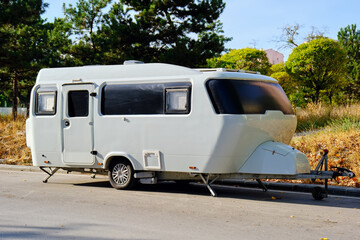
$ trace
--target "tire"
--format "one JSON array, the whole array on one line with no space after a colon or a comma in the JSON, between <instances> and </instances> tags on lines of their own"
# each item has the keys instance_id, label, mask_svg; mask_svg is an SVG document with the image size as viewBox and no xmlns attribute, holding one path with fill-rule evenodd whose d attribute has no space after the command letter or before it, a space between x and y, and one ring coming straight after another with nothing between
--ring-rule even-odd
<instances>
[{"instance_id":1,"label":"tire","mask_svg":"<svg viewBox=\"0 0 360 240\"><path fill-rule=\"evenodd\" d=\"M109 168L108 175L110 184L116 189L122 190L129 189L133 187L135 182L134 175L134 170L132 166L129 162L129 161L121 159L122 160L114 160L111 164Z\"/></svg>"},{"instance_id":2,"label":"tire","mask_svg":"<svg viewBox=\"0 0 360 240\"><path fill-rule=\"evenodd\" d=\"M326 194L325 189L324 189L321 187L314 187L312 190L312 195L315 200L322 200L325 196L326 198Z\"/></svg>"}]
</instances>

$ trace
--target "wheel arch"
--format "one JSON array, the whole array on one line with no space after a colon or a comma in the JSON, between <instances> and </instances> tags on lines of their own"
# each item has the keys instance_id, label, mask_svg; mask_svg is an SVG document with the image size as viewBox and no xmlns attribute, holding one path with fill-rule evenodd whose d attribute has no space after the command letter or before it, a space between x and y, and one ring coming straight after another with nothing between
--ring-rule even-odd
<instances>
[{"instance_id":1,"label":"wheel arch","mask_svg":"<svg viewBox=\"0 0 360 240\"><path fill-rule=\"evenodd\" d=\"M139 170L140 167L139 164L135 164L138 162L136 160L129 155L125 153L117 152L113 152L115 153L109 153L109 154L105 156L104 163L104 167L107 171L109 169L110 165L110 164L116 160L118 160L122 159L128 161L132 166L134 170Z\"/></svg>"}]
</instances>

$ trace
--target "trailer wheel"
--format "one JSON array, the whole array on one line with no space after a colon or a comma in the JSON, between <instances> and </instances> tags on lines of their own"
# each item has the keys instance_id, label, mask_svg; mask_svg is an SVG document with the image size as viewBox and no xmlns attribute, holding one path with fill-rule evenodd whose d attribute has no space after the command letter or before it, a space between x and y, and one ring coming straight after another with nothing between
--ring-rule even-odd
<instances>
[{"instance_id":1,"label":"trailer wheel","mask_svg":"<svg viewBox=\"0 0 360 240\"><path fill-rule=\"evenodd\" d=\"M312 195L315 200L322 200L325 196L326 198L326 193L324 188L320 187L314 187L312 190Z\"/></svg>"},{"instance_id":2,"label":"trailer wheel","mask_svg":"<svg viewBox=\"0 0 360 240\"><path fill-rule=\"evenodd\" d=\"M126 160L120 159L122 160L117 160L112 163L109 168L108 174L110 183L115 189L120 189L124 190L125 189L129 189L133 186L135 182L134 175L134 171L132 165Z\"/></svg>"}]
</instances>

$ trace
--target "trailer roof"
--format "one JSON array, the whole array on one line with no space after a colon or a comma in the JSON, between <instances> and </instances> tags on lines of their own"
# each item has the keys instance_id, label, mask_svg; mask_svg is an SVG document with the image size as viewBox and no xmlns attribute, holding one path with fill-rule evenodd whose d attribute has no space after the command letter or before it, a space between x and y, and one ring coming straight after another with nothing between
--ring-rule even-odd
<instances>
[{"instance_id":1,"label":"trailer roof","mask_svg":"<svg viewBox=\"0 0 360 240\"><path fill-rule=\"evenodd\" d=\"M103 79L136 78L145 78L167 76L196 75L201 73L195 70L188 68L169 64L155 63L151 63L147 64L142 64L120 65L104 65L84 66L76 67L54 68L48 68L40 70L37 79L37 83L53 82L64 81L71 81L75 79L81 79L84 81L89 81Z\"/></svg>"},{"instance_id":2,"label":"trailer roof","mask_svg":"<svg viewBox=\"0 0 360 240\"><path fill-rule=\"evenodd\" d=\"M218 69L192 69L185 67L170 64L156 63L148 63L146 64L137 64L115 65L103 65L85 66L75 67L53 68L47 68L40 70L36 81L38 84L43 83L70 82L80 79L85 82L92 82L98 80L103 80L120 79L124 78L128 79L135 78L146 78L180 76L188 77L192 75L200 75L204 74L222 78L226 76L231 78L238 77L240 73L244 79L258 79L276 81L276 80L266 76L239 71L234 72L229 70L226 71Z\"/></svg>"}]
</instances>

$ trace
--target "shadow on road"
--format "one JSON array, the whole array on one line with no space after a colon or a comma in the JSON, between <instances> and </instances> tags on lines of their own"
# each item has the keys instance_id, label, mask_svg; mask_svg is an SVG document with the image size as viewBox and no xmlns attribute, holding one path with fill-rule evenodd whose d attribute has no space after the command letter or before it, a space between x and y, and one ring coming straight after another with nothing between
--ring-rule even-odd
<instances>
[{"instance_id":1,"label":"shadow on road","mask_svg":"<svg viewBox=\"0 0 360 240\"><path fill-rule=\"evenodd\" d=\"M360 208L360 198L339 196L330 196L320 201L313 200L311 193L293 192L274 190L270 190L267 192L263 192L262 189L241 187L237 187L221 185L213 185L214 190L218 193L218 198L227 198L248 200L261 201L265 201L277 203L304 204L308 205L333 207L342 208ZM185 194L201 196L207 196L211 197L209 192L205 185L197 183L179 184L170 181L168 182L164 182L153 185L145 185L139 184L135 186L135 188L129 191L149 192L153 192L175 194ZM94 182L91 182L75 184L73 185L80 186L111 188L111 186L108 181L98 181Z\"/></svg>"},{"instance_id":2,"label":"shadow on road","mask_svg":"<svg viewBox=\"0 0 360 240\"><path fill-rule=\"evenodd\" d=\"M82 240L109 240L115 238L100 237L90 237L91 233L87 234L88 235L83 237L77 235L79 234L73 233L81 229L85 229L89 228L89 223L83 224L73 223L68 226L52 227L43 227L27 225L23 226L15 225L0 225L0 239L57 239L61 240L65 239ZM93 227L98 225L91 224ZM124 238L116 238L120 240ZM133 238L136 240L141 240L139 239ZM14 228L14 231L10 230Z\"/></svg>"}]
</instances>

